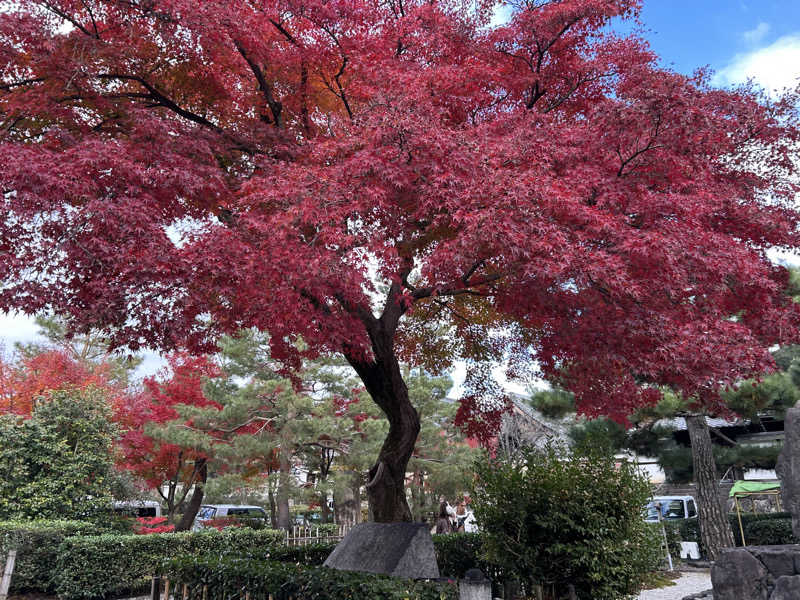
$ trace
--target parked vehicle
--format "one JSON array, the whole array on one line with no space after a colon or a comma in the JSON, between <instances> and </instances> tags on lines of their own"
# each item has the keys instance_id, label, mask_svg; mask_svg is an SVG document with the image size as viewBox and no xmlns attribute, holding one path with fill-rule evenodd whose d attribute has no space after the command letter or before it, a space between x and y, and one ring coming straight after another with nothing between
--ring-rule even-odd
<instances>
[{"instance_id":1,"label":"parked vehicle","mask_svg":"<svg viewBox=\"0 0 800 600\"><path fill-rule=\"evenodd\" d=\"M645 521L650 522L656 522L660 520L675 520L697 518L697 513L695 499L691 496L660 496L654 498L645 506Z\"/></svg>"},{"instance_id":2,"label":"parked vehicle","mask_svg":"<svg viewBox=\"0 0 800 600\"><path fill-rule=\"evenodd\" d=\"M201 506L194 521L192 529L197 531L211 525L213 521L223 525L228 518L232 523L236 520L249 520L254 519L266 524L268 517L266 512L263 508L252 505L212 504L202 505Z\"/></svg>"},{"instance_id":3,"label":"parked vehicle","mask_svg":"<svg viewBox=\"0 0 800 600\"><path fill-rule=\"evenodd\" d=\"M142 500L140 501L114 501L113 508L114 513L125 516L131 516L139 518L143 517L147 518L158 517L162 516L161 504L155 501Z\"/></svg>"}]
</instances>

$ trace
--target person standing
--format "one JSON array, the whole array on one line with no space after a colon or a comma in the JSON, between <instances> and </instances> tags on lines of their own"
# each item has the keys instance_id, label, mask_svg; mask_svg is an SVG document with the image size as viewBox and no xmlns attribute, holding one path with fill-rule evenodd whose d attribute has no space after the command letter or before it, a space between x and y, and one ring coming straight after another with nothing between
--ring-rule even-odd
<instances>
[{"instance_id":1,"label":"person standing","mask_svg":"<svg viewBox=\"0 0 800 600\"><path fill-rule=\"evenodd\" d=\"M436 534L447 534L452 532L452 527L447 508L448 506L446 502L441 502L440 505L439 512L436 524Z\"/></svg>"}]
</instances>

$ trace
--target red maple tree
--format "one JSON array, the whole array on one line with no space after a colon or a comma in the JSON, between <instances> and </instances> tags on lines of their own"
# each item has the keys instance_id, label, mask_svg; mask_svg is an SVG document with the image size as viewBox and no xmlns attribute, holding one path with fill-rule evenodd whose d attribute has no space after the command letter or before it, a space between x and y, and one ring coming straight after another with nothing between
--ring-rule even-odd
<instances>
[{"instance_id":1,"label":"red maple tree","mask_svg":"<svg viewBox=\"0 0 800 600\"><path fill-rule=\"evenodd\" d=\"M115 410L115 417L121 428L121 436L117 443L119 454L119 467L135 474L143 480L163 498L167 505L167 519L172 525L177 510L189 496L188 505L184 511L184 518L177 525L178 530L185 530L190 527L203 498L203 487L208 477L208 462L213 455L213 444L206 430L192 436L190 421L182 421L179 411L180 406L222 408L219 404L208 399L202 391L208 378L221 375L219 369L207 357L192 357L179 352L168 357L168 367L157 377L149 377L144 380L144 390L121 396ZM186 434L178 437L165 428L169 424L187 427Z\"/></svg>"},{"instance_id":2,"label":"red maple tree","mask_svg":"<svg viewBox=\"0 0 800 600\"><path fill-rule=\"evenodd\" d=\"M63 389L67 387L82 388L93 386L107 390L111 399L121 392L108 380L109 367L106 363L94 364L83 363L72 358L64 350L47 350L33 355L20 357L17 361L0 359L0 414L6 413L30 417L39 402L46 401L50 391Z\"/></svg>"},{"instance_id":3,"label":"red maple tree","mask_svg":"<svg viewBox=\"0 0 800 600\"><path fill-rule=\"evenodd\" d=\"M798 246L793 152L799 136L793 96L771 102L750 86L727 92L711 88L704 72L690 78L662 68L643 40L616 36L607 26L613 18L636 16L639 0L537 0L516 4L507 24L489 26L493 3L404 0L206 0L0 0L0 180L5 218L0 223L0 308L31 312L47 308L69 317L77 331L103 326L118 345L209 350L220 333L251 326L271 334L272 355L290 368L321 351L343 353L390 422L390 432L371 472L368 493L376 521L409 520L402 479L420 426L398 366L403 358L438 369L457 359L471 359L470 387L485 396L490 364L504 359L518 376L535 357L546 377L563 381L585 411L621 415L659 395L648 386L657 382L698 397L719 384L769 367L768 345L797 338L797 308L781 294L788 273L767 260L767 248Z\"/></svg>"}]
</instances>

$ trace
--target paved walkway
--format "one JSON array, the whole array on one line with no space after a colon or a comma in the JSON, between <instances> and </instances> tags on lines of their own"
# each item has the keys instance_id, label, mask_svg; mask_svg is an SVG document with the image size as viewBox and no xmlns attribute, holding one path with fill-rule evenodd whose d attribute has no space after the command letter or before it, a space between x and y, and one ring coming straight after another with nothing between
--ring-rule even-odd
<instances>
[{"instance_id":1,"label":"paved walkway","mask_svg":"<svg viewBox=\"0 0 800 600\"><path fill-rule=\"evenodd\" d=\"M652 590L646 590L640 593L637 600L682 600L685 596L707 590L711 588L710 571L696 571L683 573L680 578L675 581L676 585L666 587Z\"/></svg>"}]
</instances>

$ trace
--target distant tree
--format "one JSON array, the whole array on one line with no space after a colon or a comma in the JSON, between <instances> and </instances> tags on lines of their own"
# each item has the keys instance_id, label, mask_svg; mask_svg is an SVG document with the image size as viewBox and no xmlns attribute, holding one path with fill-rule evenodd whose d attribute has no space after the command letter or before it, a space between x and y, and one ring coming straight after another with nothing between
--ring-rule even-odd
<instances>
[{"instance_id":1,"label":"distant tree","mask_svg":"<svg viewBox=\"0 0 800 600\"><path fill-rule=\"evenodd\" d=\"M480 451L469 446L462 432L455 424L455 418L459 403L446 398L452 386L452 379L446 376L432 376L420 368L404 368L404 377L408 385L410 399L420 414L422 426L409 465L410 480L407 486L411 499L410 505L414 519L418 521L437 510L439 496L444 495L452 502L471 487L473 476L473 464Z\"/></svg>"},{"instance_id":2,"label":"distant tree","mask_svg":"<svg viewBox=\"0 0 800 600\"><path fill-rule=\"evenodd\" d=\"M92 330L84 334L71 333L67 324L62 318L52 315L37 315L34 321L47 341L37 342L17 343L15 347L24 357L34 356L54 350L60 351L73 360L90 370L100 367L106 378L115 384L122 386L128 386L130 376L143 360L140 356L128 355L111 349L112 344L109 337L96 330Z\"/></svg>"},{"instance_id":3,"label":"distant tree","mask_svg":"<svg viewBox=\"0 0 800 600\"><path fill-rule=\"evenodd\" d=\"M141 392L122 397L115 410L115 417L121 429L121 437L118 443L120 468L134 473L149 484L162 498L167 506L167 516L170 524L176 524L178 530L186 530L190 528L203 499L203 488L208 476L208 462L215 449L215 440L203 432L198 433L179 411L183 407L210 407L218 411L221 407L203 393L203 389L208 379L219 376L219 368L206 358L175 354L168 357L169 367L157 377L146 378ZM174 523L179 507L183 507L183 516L179 523ZM190 492L188 503L183 504Z\"/></svg>"},{"instance_id":4,"label":"distant tree","mask_svg":"<svg viewBox=\"0 0 800 600\"><path fill-rule=\"evenodd\" d=\"M105 390L89 385L83 388L67 387L50 391L47 402L37 403L29 419L22 419L10 414L0 416L0 519L92 519L110 510L113 460L113 443L117 430L111 420L111 407Z\"/></svg>"},{"instance_id":5,"label":"distant tree","mask_svg":"<svg viewBox=\"0 0 800 600\"><path fill-rule=\"evenodd\" d=\"M110 367L107 363L87 364L76 360L63 350L50 349L35 353L27 353L17 357L0 357L0 414L7 413L29 417L40 404L47 401L53 391L67 387L72 387L80 389L92 386L105 390L110 396L122 393L121 389L109 380Z\"/></svg>"}]
</instances>

